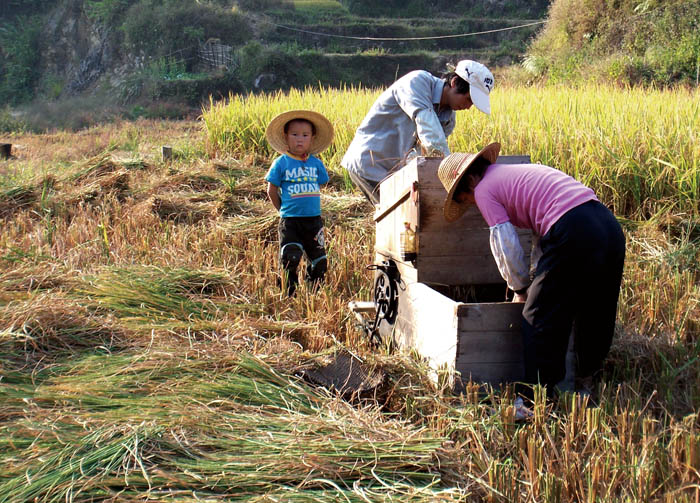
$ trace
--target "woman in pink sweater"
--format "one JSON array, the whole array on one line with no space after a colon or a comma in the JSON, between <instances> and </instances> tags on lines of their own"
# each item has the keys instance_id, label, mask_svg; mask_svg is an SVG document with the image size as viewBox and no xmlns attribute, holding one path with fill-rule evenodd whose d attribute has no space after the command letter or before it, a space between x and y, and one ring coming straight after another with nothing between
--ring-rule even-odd
<instances>
[{"instance_id":1,"label":"woman in pink sweater","mask_svg":"<svg viewBox=\"0 0 700 503\"><path fill-rule=\"evenodd\" d=\"M448 221L457 220L471 204L476 204L490 228L490 246L500 272L510 288L515 292L514 301L524 301L522 326L526 383L547 385L549 395L565 376L565 360L569 336L573 326L575 343L577 388L592 387L592 379L609 351L614 331L625 253L625 237L617 220L607 207L600 203L592 190L561 171L538 164L507 165L495 164L500 148L499 143L492 143L477 154L452 154L444 159L439 170L439 177L448 192L443 213ZM541 251L532 279L515 228L532 229Z\"/></svg>"}]
</instances>

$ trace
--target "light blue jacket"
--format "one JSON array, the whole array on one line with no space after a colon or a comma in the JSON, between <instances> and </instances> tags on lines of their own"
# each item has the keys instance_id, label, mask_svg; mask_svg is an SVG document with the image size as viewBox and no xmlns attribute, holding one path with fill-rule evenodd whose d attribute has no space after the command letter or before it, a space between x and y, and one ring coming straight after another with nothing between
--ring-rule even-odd
<instances>
[{"instance_id":1,"label":"light blue jacket","mask_svg":"<svg viewBox=\"0 0 700 503\"><path fill-rule=\"evenodd\" d=\"M353 139L341 162L343 167L362 178L376 182L382 181L390 172L403 166L407 158L415 147L418 139L426 149L436 149L449 156L447 138L455 128L455 112L448 108L438 111L445 81L425 71L420 70L411 72L400 78L379 96L359 126Z\"/></svg>"}]
</instances>

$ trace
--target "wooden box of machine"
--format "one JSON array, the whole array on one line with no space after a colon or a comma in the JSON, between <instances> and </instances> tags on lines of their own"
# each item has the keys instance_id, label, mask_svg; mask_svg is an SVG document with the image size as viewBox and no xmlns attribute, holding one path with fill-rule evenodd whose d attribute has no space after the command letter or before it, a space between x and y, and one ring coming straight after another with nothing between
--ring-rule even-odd
<instances>
[{"instance_id":1,"label":"wooden box of machine","mask_svg":"<svg viewBox=\"0 0 700 503\"><path fill-rule=\"evenodd\" d=\"M379 332L383 339L391 337L400 348L414 349L427 360L435 370L445 369L451 377L458 375L464 380L495 384L523 379L523 368L520 318L523 304L506 301L507 289L491 253L489 228L474 205L457 222L449 223L443 218L443 208L446 192L436 174L441 158L426 158L418 157L380 184L380 204L375 213L376 235L375 247L377 270L375 277L375 305L380 313ZM413 233L415 255L402 255L402 239ZM529 162L529 156L501 156L498 162L511 164ZM532 238L530 231L521 231L520 236L524 252L529 256Z\"/></svg>"}]
</instances>

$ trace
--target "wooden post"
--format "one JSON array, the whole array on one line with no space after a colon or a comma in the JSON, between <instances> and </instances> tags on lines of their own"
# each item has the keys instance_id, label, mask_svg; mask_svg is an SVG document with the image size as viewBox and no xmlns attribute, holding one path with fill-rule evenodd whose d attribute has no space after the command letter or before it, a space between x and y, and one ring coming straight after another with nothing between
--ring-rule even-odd
<instances>
[{"instance_id":1,"label":"wooden post","mask_svg":"<svg viewBox=\"0 0 700 503\"><path fill-rule=\"evenodd\" d=\"M0 158L5 159L11 158L11 154L12 144L6 143L1 143L0 146Z\"/></svg>"},{"instance_id":2,"label":"wooden post","mask_svg":"<svg viewBox=\"0 0 700 503\"><path fill-rule=\"evenodd\" d=\"M162 146L162 158L164 161L168 161L172 160L172 147L170 146Z\"/></svg>"}]
</instances>

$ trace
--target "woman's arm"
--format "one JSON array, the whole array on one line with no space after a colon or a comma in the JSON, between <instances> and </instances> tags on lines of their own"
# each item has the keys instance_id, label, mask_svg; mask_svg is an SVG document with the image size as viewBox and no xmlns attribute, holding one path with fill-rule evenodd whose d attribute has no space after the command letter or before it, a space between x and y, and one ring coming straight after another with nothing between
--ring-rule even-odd
<instances>
[{"instance_id":1,"label":"woman's arm","mask_svg":"<svg viewBox=\"0 0 700 503\"><path fill-rule=\"evenodd\" d=\"M507 283L509 288L514 291L521 291L530 285L529 268L524 253L514 226L509 221L490 227L490 244L493 255L502 276Z\"/></svg>"}]
</instances>

